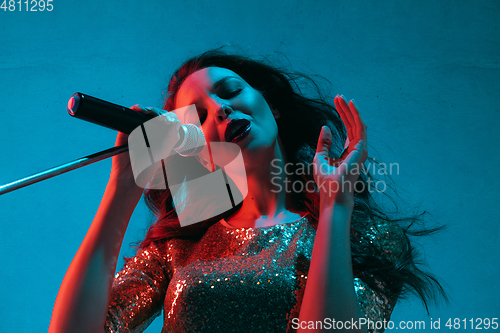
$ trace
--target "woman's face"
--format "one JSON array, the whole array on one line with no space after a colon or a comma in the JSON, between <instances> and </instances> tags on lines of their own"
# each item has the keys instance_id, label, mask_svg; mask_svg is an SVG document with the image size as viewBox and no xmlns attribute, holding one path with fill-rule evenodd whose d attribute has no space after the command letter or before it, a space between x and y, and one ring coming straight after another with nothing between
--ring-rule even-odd
<instances>
[{"instance_id":1,"label":"woman's face","mask_svg":"<svg viewBox=\"0 0 500 333\"><path fill-rule=\"evenodd\" d=\"M176 109L195 104L203 131L208 142L232 142L238 145L241 149L245 159L258 157L262 150L274 146L278 135L276 120L280 115L276 110L272 110L260 92L252 87L236 73L228 69L216 67L210 67L199 70L188 76L179 88L174 105ZM184 123L196 123L196 117L187 117L180 120Z\"/></svg>"}]
</instances>

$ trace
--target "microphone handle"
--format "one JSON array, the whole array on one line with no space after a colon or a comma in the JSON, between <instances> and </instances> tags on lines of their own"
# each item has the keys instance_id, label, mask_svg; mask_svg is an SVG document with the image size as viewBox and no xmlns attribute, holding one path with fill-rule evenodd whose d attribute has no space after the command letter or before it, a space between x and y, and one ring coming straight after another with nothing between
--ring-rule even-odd
<instances>
[{"instance_id":1,"label":"microphone handle","mask_svg":"<svg viewBox=\"0 0 500 333\"><path fill-rule=\"evenodd\" d=\"M142 124L157 116L155 115L147 115L125 107L102 100L79 92L72 95L68 102L67 110L71 116L127 134L129 134L136 128Z\"/></svg>"},{"instance_id":2,"label":"microphone handle","mask_svg":"<svg viewBox=\"0 0 500 333\"><path fill-rule=\"evenodd\" d=\"M4 185L0 186L0 195L2 195L27 186L56 176L70 171L102 160L128 151L128 144L116 147L113 147L97 153L83 157L78 159L43 171L21 179L9 183Z\"/></svg>"}]
</instances>

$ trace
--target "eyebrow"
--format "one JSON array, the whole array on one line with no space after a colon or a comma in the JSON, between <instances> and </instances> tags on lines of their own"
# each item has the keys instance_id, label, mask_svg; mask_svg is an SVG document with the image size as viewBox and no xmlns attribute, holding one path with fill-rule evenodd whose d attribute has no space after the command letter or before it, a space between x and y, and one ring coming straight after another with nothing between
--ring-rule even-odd
<instances>
[{"instance_id":1,"label":"eyebrow","mask_svg":"<svg viewBox=\"0 0 500 333\"><path fill-rule=\"evenodd\" d=\"M239 79L237 80L241 79L235 76L227 76L220 79L214 83L211 90L213 91L218 89L221 86L231 79ZM190 104L196 104L199 100L197 97L195 100L191 100ZM177 98L177 94L175 97L175 101ZM175 102L174 103L175 105Z\"/></svg>"}]
</instances>

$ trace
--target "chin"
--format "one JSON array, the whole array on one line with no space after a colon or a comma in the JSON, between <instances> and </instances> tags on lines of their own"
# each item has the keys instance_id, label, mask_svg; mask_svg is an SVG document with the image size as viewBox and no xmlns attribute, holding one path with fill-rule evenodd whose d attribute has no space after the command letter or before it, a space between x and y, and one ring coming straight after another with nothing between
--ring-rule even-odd
<instances>
[{"instance_id":1,"label":"chin","mask_svg":"<svg viewBox=\"0 0 500 333\"><path fill-rule=\"evenodd\" d=\"M274 153L275 149L277 145L277 140L269 142L263 142L259 140L253 140L251 141L246 143L246 145L243 141L239 142L244 144L243 145L239 145L241 149L242 153L245 158L249 158L259 162L263 157Z\"/></svg>"}]
</instances>

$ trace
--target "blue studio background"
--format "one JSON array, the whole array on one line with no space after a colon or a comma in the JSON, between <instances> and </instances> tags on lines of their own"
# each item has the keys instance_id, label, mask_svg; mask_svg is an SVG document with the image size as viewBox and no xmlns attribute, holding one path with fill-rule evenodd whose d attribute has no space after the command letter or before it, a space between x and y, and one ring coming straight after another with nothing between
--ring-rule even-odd
<instances>
[{"instance_id":1,"label":"blue studio background","mask_svg":"<svg viewBox=\"0 0 500 333\"><path fill-rule=\"evenodd\" d=\"M448 225L447 230L420 242L430 270L442 280L450 298L450 306L431 307L429 317L419 300L401 301L391 315L394 322L424 320L428 332L430 318L441 319L441 330L448 318L500 318L498 282L500 271L498 258L500 229L497 210L499 181L497 169L499 164L497 129L500 122L500 30L500 2L495 0L469 1L306 1L295 0L226 2L222 1L54 1L52 12L0 11L0 185L48 168L113 146L116 132L69 117L66 113L67 99L77 90L127 107L137 103L159 107L169 75L188 56L231 42L249 55L267 55L302 71L322 75L332 81L331 92L355 99L367 124L370 155L386 163L399 163L399 173L392 176L409 211L418 206L432 213L429 221ZM98 208L109 174L111 162L106 160L0 197L0 242L2 269L0 276L0 320L3 332L42 332L47 330L54 301L64 275ZM134 213L122 247L121 257L135 254L129 245L143 237L151 217L142 201ZM160 332L161 322L158 318L146 332Z\"/></svg>"}]
</instances>

